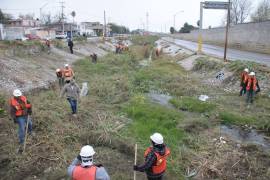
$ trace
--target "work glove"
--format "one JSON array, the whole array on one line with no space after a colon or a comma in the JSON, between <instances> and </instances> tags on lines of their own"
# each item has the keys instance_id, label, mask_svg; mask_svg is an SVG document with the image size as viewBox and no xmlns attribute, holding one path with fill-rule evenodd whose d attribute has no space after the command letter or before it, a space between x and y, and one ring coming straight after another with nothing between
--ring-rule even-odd
<instances>
[{"instance_id":1,"label":"work glove","mask_svg":"<svg viewBox=\"0 0 270 180\"><path fill-rule=\"evenodd\" d=\"M101 164L97 164L95 166L99 167L99 168L104 166Z\"/></svg>"},{"instance_id":2,"label":"work glove","mask_svg":"<svg viewBox=\"0 0 270 180\"><path fill-rule=\"evenodd\" d=\"M139 169L137 165L134 165L133 168L134 171L139 171Z\"/></svg>"},{"instance_id":3,"label":"work glove","mask_svg":"<svg viewBox=\"0 0 270 180\"><path fill-rule=\"evenodd\" d=\"M79 155L78 154L77 158L80 162L81 160L81 156Z\"/></svg>"}]
</instances>

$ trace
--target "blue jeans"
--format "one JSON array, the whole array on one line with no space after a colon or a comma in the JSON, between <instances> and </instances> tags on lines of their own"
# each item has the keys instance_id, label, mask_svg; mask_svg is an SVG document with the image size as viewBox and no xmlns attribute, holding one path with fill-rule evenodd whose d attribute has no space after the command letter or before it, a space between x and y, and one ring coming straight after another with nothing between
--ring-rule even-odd
<instances>
[{"instance_id":1,"label":"blue jeans","mask_svg":"<svg viewBox=\"0 0 270 180\"><path fill-rule=\"evenodd\" d=\"M19 127L18 132L19 136L19 140L20 144L23 144L24 142L25 132L27 120L27 116L18 116L20 117L16 117L16 122L18 123ZM32 122L30 118L29 117L28 128L28 133L31 134L32 132Z\"/></svg>"},{"instance_id":2,"label":"blue jeans","mask_svg":"<svg viewBox=\"0 0 270 180\"><path fill-rule=\"evenodd\" d=\"M76 114L77 112L77 100L75 100L71 98L67 98L67 99L69 102L72 110L72 114Z\"/></svg>"},{"instance_id":3,"label":"blue jeans","mask_svg":"<svg viewBox=\"0 0 270 180\"><path fill-rule=\"evenodd\" d=\"M248 90L250 91L247 91L246 99L246 103L253 103L253 101L255 93L253 90Z\"/></svg>"}]
</instances>

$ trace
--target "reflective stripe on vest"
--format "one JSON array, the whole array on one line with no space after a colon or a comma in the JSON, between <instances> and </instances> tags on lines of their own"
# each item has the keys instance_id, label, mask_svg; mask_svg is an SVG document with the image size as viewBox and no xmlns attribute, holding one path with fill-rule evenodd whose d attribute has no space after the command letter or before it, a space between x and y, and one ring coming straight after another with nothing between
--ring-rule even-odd
<instances>
[{"instance_id":1,"label":"reflective stripe on vest","mask_svg":"<svg viewBox=\"0 0 270 180\"><path fill-rule=\"evenodd\" d=\"M152 173L155 174L159 174L163 173L166 169L166 161L167 161L166 159L169 154L170 154L170 150L167 148L165 148L165 153L162 157L159 153L155 152L154 152L157 158L157 159L154 166L152 166ZM152 147L148 147L144 154L144 158L145 157L152 151Z\"/></svg>"},{"instance_id":2,"label":"reflective stripe on vest","mask_svg":"<svg viewBox=\"0 0 270 180\"><path fill-rule=\"evenodd\" d=\"M14 107L16 110L15 116L16 114L16 116L20 116L27 115L27 109L31 108L31 104L27 104L27 100L25 96L21 96L20 98L23 103L24 104L20 104L16 99L16 98L13 97L10 101L10 105Z\"/></svg>"},{"instance_id":3,"label":"reflective stripe on vest","mask_svg":"<svg viewBox=\"0 0 270 180\"><path fill-rule=\"evenodd\" d=\"M95 180L96 178L96 173L97 167L95 166L88 167L84 168L79 165L80 166L76 166L73 171L72 178L74 180Z\"/></svg>"}]
</instances>

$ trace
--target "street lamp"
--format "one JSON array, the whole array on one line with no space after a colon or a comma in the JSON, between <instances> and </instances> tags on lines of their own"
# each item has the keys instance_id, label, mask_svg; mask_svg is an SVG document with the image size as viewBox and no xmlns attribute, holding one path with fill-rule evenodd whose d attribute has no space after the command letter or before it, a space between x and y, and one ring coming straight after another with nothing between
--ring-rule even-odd
<instances>
[{"instance_id":1,"label":"street lamp","mask_svg":"<svg viewBox=\"0 0 270 180\"><path fill-rule=\"evenodd\" d=\"M183 10L176 12L173 16L173 21L174 23L173 26L175 30L175 19L177 14L182 13L185 11Z\"/></svg>"},{"instance_id":2,"label":"street lamp","mask_svg":"<svg viewBox=\"0 0 270 180\"><path fill-rule=\"evenodd\" d=\"M41 22L42 14L42 10L45 6L49 4L49 2L46 3L42 6L40 8L40 20Z\"/></svg>"}]
</instances>

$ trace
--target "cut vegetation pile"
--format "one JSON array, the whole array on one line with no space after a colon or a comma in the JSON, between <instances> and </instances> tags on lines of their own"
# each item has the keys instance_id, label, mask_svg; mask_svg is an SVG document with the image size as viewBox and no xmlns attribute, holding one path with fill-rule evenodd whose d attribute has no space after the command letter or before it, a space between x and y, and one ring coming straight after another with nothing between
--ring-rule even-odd
<instances>
[{"instance_id":1,"label":"cut vegetation pile","mask_svg":"<svg viewBox=\"0 0 270 180\"><path fill-rule=\"evenodd\" d=\"M77 83L88 82L89 86L89 95L80 100L78 118L71 118L67 101L59 98L59 89L56 87L49 90L28 95L33 105L33 116L34 130L37 135L29 139L25 153L21 155L16 154L17 142L17 128L5 113L0 114L1 137L0 174L3 179L66 179L66 169L69 164L77 155L83 144L92 144L96 152L95 161L104 165L113 180L127 179L133 179L133 172L134 144L138 142L138 162L143 163L143 151L150 144L149 137L154 131L164 134L165 142L173 153L169 157L166 178L172 180L184 179L192 176L196 179L243 179L247 177L251 179L267 179L269 175L270 156L255 145L243 145L226 138L226 143L220 140L220 124L249 125L269 133L269 99L265 96L258 96L252 109L247 109L243 98L238 96L238 92L227 92L220 88L203 83L198 76L203 77L202 72L206 76L208 71L215 69L217 71L221 68L231 68L232 64L214 63L208 69L208 58L203 59L192 72L187 72L168 56L161 56L152 61L148 66L142 67L139 62L145 58L145 52L152 50L157 37L132 37L133 44L129 51L122 54L116 54L110 53L98 60L97 64L92 64L89 58L82 59L73 64ZM170 102L172 107L165 106L153 102L147 94L153 91L172 95ZM206 102L202 102L197 98L202 94L207 94L211 98ZM142 173L138 173L137 179L146 179ZM3 102L0 95L0 108L4 109ZM150 43L147 47L143 46L144 42Z\"/></svg>"}]
</instances>

